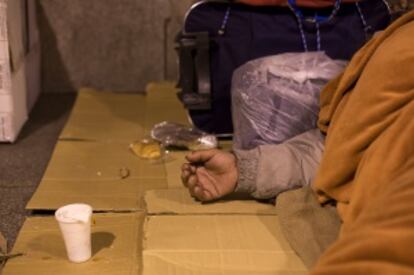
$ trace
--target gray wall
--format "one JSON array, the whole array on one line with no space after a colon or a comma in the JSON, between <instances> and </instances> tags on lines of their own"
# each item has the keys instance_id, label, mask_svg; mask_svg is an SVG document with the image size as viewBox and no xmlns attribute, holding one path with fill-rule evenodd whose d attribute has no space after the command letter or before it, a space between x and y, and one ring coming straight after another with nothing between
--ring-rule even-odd
<instances>
[{"instance_id":1,"label":"gray wall","mask_svg":"<svg viewBox=\"0 0 414 275\"><path fill-rule=\"evenodd\" d=\"M176 55L174 51L173 40L181 25L183 16L193 1L189 0L39 0L38 5L38 20L40 29L42 45L42 84L44 92L75 92L79 87L88 86L99 89L134 92L143 90L148 81L175 80L177 73Z\"/></svg>"}]
</instances>

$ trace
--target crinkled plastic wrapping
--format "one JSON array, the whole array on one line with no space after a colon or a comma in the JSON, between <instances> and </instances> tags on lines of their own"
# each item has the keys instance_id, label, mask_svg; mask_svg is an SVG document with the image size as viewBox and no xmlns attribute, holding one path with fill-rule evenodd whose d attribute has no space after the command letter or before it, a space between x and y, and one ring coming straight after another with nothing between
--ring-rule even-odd
<instances>
[{"instance_id":1,"label":"crinkled plastic wrapping","mask_svg":"<svg viewBox=\"0 0 414 275\"><path fill-rule=\"evenodd\" d=\"M164 121L154 126L151 131L151 137L156 140L160 142L164 147L173 146L186 148L192 150L200 150L216 148L218 144L217 138L213 135L211 135L197 129L188 127L180 124Z\"/></svg>"},{"instance_id":2,"label":"crinkled plastic wrapping","mask_svg":"<svg viewBox=\"0 0 414 275\"><path fill-rule=\"evenodd\" d=\"M319 110L319 99L320 91L327 82L342 72L347 63L339 60L332 60L322 52L309 52L305 53L289 53L266 57L251 61L238 68L233 74L232 87L232 110L234 129L233 147L240 149L251 149L259 145L268 144L277 144L308 130L316 127Z\"/></svg>"}]
</instances>

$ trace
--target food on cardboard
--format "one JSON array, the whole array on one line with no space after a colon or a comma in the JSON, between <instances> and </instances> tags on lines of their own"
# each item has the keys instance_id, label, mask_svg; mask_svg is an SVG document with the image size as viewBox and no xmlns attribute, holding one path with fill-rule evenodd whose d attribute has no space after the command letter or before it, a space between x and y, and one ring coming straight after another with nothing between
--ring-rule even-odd
<instances>
[{"instance_id":1,"label":"food on cardboard","mask_svg":"<svg viewBox=\"0 0 414 275\"><path fill-rule=\"evenodd\" d=\"M133 153L142 158L147 159L156 159L160 158L163 154L162 153L161 145L156 141L151 139L142 139L142 140L134 142L135 143L130 144L130 149L131 149Z\"/></svg>"}]
</instances>

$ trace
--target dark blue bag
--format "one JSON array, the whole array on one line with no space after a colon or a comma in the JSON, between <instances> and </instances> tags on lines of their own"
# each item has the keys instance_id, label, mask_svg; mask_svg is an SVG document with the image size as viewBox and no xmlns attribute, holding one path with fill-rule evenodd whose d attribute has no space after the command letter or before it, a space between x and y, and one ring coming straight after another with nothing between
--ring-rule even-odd
<instances>
[{"instance_id":1,"label":"dark blue bag","mask_svg":"<svg viewBox=\"0 0 414 275\"><path fill-rule=\"evenodd\" d=\"M376 31L384 29L390 22L390 12L387 3L381 0L367 0L356 3L340 4L339 0L334 8L318 9L316 14L314 9L297 8L291 0L289 7L278 7L274 6L258 7L224 1L202 1L193 5L186 15L183 29L177 37L177 50L179 55L180 69L180 77L178 85L181 89L178 96L188 110L194 125L201 130L220 135L231 135L233 131L231 113L231 97L230 93L232 73L236 68L250 60L266 56L289 52L297 52L323 50L330 58L349 60L352 56Z\"/></svg>"}]
</instances>

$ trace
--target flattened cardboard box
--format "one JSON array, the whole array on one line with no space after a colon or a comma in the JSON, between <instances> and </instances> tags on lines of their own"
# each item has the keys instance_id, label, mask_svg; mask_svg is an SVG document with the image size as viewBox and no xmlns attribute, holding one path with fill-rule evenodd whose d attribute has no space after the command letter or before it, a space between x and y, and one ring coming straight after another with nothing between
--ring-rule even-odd
<instances>
[{"instance_id":1,"label":"flattened cardboard box","mask_svg":"<svg viewBox=\"0 0 414 275\"><path fill-rule=\"evenodd\" d=\"M307 270L303 263L291 248L281 231L278 219L274 205L261 203L253 200L221 200L213 203L203 204L190 197L187 189L151 190L146 192L145 196L148 218L146 219L143 258L144 274L178 274L189 275L202 274L215 275L228 274L233 275L246 274L264 275L277 274L308 274Z\"/></svg>"},{"instance_id":2,"label":"flattened cardboard box","mask_svg":"<svg viewBox=\"0 0 414 275\"><path fill-rule=\"evenodd\" d=\"M163 121L169 121L188 125L187 115L176 95L176 90L173 83L166 82L164 83L151 83L147 85L146 95L140 94L124 94L99 91L87 88L81 89L78 94L78 98L67 124L61 134L60 139L68 140L72 139L96 141L129 141L129 142L149 136L151 130L154 125Z\"/></svg>"},{"instance_id":3,"label":"flattened cardboard box","mask_svg":"<svg viewBox=\"0 0 414 275\"><path fill-rule=\"evenodd\" d=\"M60 141L56 146L51 161L48 166L43 178L49 180L62 179L66 180L71 179L76 180L80 179L95 180L103 179L108 180L122 179L120 173L120 169L126 169L130 172L124 178L147 178L151 179L155 178L164 179L166 176L165 167L162 161L158 162L153 162L142 159L136 156L130 151L128 143L108 143Z\"/></svg>"},{"instance_id":4,"label":"flattened cardboard box","mask_svg":"<svg viewBox=\"0 0 414 275\"><path fill-rule=\"evenodd\" d=\"M250 215L276 215L276 208L273 204L265 203L261 203L254 200L221 200L210 203L202 203L191 197L187 189L181 188L177 189L164 189L145 191L145 200L147 214L154 215L175 214L180 215L195 214L221 214Z\"/></svg>"},{"instance_id":5,"label":"flattened cardboard box","mask_svg":"<svg viewBox=\"0 0 414 275\"><path fill-rule=\"evenodd\" d=\"M181 186L180 169L183 159L183 153L172 153L168 160L162 161L149 161L141 159L131 153L129 147L130 143L143 137L144 125L151 120L152 115L161 119L172 118L181 119L185 116L181 105L176 97L174 87L171 83L157 84L150 84L146 97L136 94L118 94L107 92L100 92L90 89L81 90L68 122L64 129L56 146L51 160L40 185L27 206L28 209L56 209L65 203L80 202L90 203L97 210L137 210L142 209L142 197L145 190L164 188L175 186Z\"/></svg>"},{"instance_id":6,"label":"flattened cardboard box","mask_svg":"<svg viewBox=\"0 0 414 275\"><path fill-rule=\"evenodd\" d=\"M147 96L146 109L145 132L148 135L153 126L163 121L166 121L178 123L186 125L190 125L188 121L187 115L184 109L182 104L180 103L176 94L177 90L172 82L167 82L163 83L148 83L146 90Z\"/></svg>"},{"instance_id":7,"label":"flattened cardboard box","mask_svg":"<svg viewBox=\"0 0 414 275\"><path fill-rule=\"evenodd\" d=\"M71 114L60 136L60 140L81 140L103 142L121 142L130 143L142 137L144 132L145 110L146 97L142 94L119 94L110 92L98 91L86 88L80 90L75 104Z\"/></svg>"},{"instance_id":8,"label":"flattened cardboard box","mask_svg":"<svg viewBox=\"0 0 414 275\"><path fill-rule=\"evenodd\" d=\"M27 209L56 209L62 205L67 203L82 202L91 204L97 210L137 210L142 209L141 199L145 190L167 188L165 169L163 163L151 163L134 156L129 150L127 144L86 142L68 142L60 141L57 145L45 174L37 190L27 205Z\"/></svg>"},{"instance_id":9,"label":"flattened cardboard box","mask_svg":"<svg viewBox=\"0 0 414 275\"><path fill-rule=\"evenodd\" d=\"M166 158L165 162L164 163L166 171L167 178L168 188L182 188L183 186L182 182L181 181L181 167L182 165L185 161L185 155L189 153L189 151L173 151L169 153L169 154Z\"/></svg>"},{"instance_id":10,"label":"flattened cardboard box","mask_svg":"<svg viewBox=\"0 0 414 275\"><path fill-rule=\"evenodd\" d=\"M297 275L308 274L306 268L300 259L291 248L281 232L277 216L227 215L176 215L172 216L151 216L146 220L143 256L143 275L204 274L248 275L293 274Z\"/></svg>"},{"instance_id":11,"label":"flattened cardboard box","mask_svg":"<svg viewBox=\"0 0 414 275\"><path fill-rule=\"evenodd\" d=\"M56 274L63 275L77 274L94 275L110 274L113 275L134 275L139 274L142 267L141 251L142 225L144 218L144 213L118 214L94 214L93 216L95 223L92 227L92 258L87 262L80 264L75 264L68 261L65 250L63 240L56 221L53 217L32 217L27 219L20 233L14 246L13 253L23 253L23 256L14 258L8 261L3 271L3 275L29 274L34 275Z\"/></svg>"}]
</instances>

